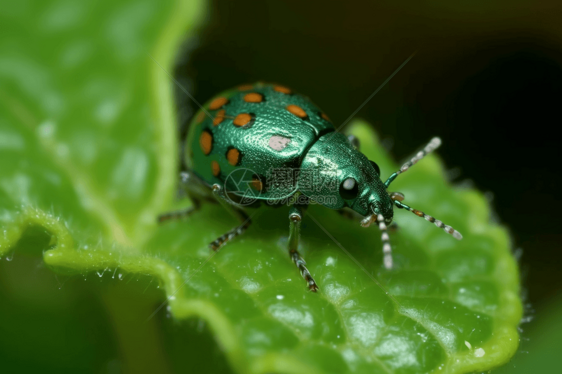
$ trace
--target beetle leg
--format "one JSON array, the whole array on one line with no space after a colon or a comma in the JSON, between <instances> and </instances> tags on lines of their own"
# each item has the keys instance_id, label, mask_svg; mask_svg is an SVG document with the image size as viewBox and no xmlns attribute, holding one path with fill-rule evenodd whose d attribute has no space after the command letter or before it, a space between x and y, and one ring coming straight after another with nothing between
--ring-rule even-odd
<instances>
[{"instance_id":1,"label":"beetle leg","mask_svg":"<svg viewBox=\"0 0 562 374\"><path fill-rule=\"evenodd\" d=\"M242 224L229 231L218 238L208 245L212 250L217 251L224 245L229 241L240 235L244 233L250 225L251 221L250 217L243 212L239 211L240 216L244 217Z\"/></svg>"},{"instance_id":2,"label":"beetle leg","mask_svg":"<svg viewBox=\"0 0 562 374\"><path fill-rule=\"evenodd\" d=\"M298 268L302 276L306 281L308 286L311 291L315 292L319 289L306 266L306 263L299 253L298 248L300 232L300 226L303 215L303 208L297 205L292 205L289 215L290 225L290 231L288 248L290 257Z\"/></svg>"},{"instance_id":3,"label":"beetle leg","mask_svg":"<svg viewBox=\"0 0 562 374\"><path fill-rule=\"evenodd\" d=\"M181 172L180 175L179 189L178 190L177 198L180 199L186 196L192 201L193 205L187 209L169 212L164 213L158 216L158 223L163 223L167 221L174 220L178 220L189 216L196 211L201 207L201 200L191 191L191 187L193 187L189 184L193 182L189 171L185 172Z\"/></svg>"},{"instance_id":4,"label":"beetle leg","mask_svg":"<svg viewBox=\"0 0 562 374\"><path fill-rule=\"evenodd\" d=\"M198 199L191 199L194 205L190 207L183 210L173 211L162 214L158 216L158 223L163 223L167 221L174 220L179 220L185 218L189 216L200 208L201 205Z\"/></svg>"},{"instance_id":5,"label":"beetle leg","mask_svg":"<svg viewBox=\"0 0 562 374\"><path fill-rule=\"evenodd\" d=\"M217 199L222 206L233 215L239 219L242 223L238 226L224 234L208 245L212 250L217 251L224 245L229 241L242 234L247 230L251 223L251 219L244 211L229 203L221 194L222 190L219 185L213 185L213 191Z\"/></svg>"}]
</instances>

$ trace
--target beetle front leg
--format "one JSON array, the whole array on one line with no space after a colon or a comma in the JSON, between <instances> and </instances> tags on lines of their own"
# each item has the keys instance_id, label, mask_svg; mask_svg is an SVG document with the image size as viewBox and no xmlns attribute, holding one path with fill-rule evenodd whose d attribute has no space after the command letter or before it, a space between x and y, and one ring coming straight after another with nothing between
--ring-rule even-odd
<instances>
[{"instance_id":1,"label":"beetle front leg","mask_svg":"<svg viewBox=\"0 0 562 374\"><path fill-rule=\"evenodd\" d=\"M304 209L297 205L292 205L289 215L290 227L290 231L288 245L289 253L291 258L300 271L302 276L306 281L308 286L311 291L315 292L319 289L306 266L306 263L299 253L298 248L301 222L304 214Z\"/></svg>"}]
</instances>

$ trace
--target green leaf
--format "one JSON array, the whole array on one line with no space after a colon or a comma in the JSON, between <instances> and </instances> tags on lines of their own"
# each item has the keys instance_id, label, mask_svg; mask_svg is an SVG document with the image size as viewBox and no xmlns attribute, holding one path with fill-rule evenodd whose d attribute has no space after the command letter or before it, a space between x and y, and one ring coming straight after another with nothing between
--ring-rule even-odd
<instances>
[{"instance_id":1,"label":"green leaf","mask_svg":"<svg viewBox=\"0 0 562 374\"><path fill-rule=\"evenodd\" d=\"M319 294L309 292L287 253L288 208L251 211L254 223L245 235L223 248L217 255L210 253L207 244L237 224L220 206L208 205L191 218L157 227L155 218L160 213L189 203L171 201L176 187L177 144L171 82L167 74L182 35L202 17L202 1L192 1L46 2L26 9L24 4L0 11L3 17L0 65L0 218L2 222L0 254L5 256L28 235L30 227L42 228L51 235L50 248L43 253L44 262L59 272L82 274L96 272L144 274L158 279L174 317L179 320L197 317L205 319L233 369L242 373L315 373L344 372L371 373L465 372L488 369L506 362L518 347L517 325L521 317L517 271L506 230L490 222L489 207L480 192L448 186L442 165L436 156L429 156L395 181L393 188L406 194L406 203L434 215L461 231L465 238L461 243L406 211L396 212L399 229L391 234L396 268L388 272L382 265L381 246L377 229L366 229L322 207L312 205L303 222L302 253L320 287ZM365 123L355 122L348 130L361 138L364 153L379 164L385 176L398 169Z\"/></svg>"}]
</instances>

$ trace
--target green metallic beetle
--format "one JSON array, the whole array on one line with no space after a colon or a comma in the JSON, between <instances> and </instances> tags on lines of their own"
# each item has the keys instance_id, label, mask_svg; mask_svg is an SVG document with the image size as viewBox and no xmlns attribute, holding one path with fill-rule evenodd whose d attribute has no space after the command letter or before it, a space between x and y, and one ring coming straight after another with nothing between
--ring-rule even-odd
<instances>
[{"instance_id":1,"label":"green metallic beetle","mask_svg":"<svg viewBox=\"0 0 562 374\"><path fill-rule=\"evenodd\" d=\"M388 193L387 189L394 179L440 145L440 138L433 138L425 147L384 182L380 178L380 169L376 163L367 159L359 150L358 140L352 136L347 137L337 131L327 116L307 98L283 86L259 83L226 91L202 107L191 123L184 148L184 159L186 170L181 173L181 183L194 204L189 210L164 214L159 217L159 222L186 216L198 210L204 200L219 201L240 219L241 224L212 242L209 247L215 251L247 229L251 222L246 210L262 203L273 205L291 204L289 216L290 228L288 246L290 257L299 269L310 290L317 291L318 287L297 250L301 223L306 205L317 203L336 210L348 208L364 217L361 223L365 228L375 221L382 233L384 264L387 269L392 268L392 258L387 225L392 222L394 206L406 209L433 223L458 239L463 238L459 232L428 215L402 203L404 196L399 192Z\"/></svg>"}]
</instances>

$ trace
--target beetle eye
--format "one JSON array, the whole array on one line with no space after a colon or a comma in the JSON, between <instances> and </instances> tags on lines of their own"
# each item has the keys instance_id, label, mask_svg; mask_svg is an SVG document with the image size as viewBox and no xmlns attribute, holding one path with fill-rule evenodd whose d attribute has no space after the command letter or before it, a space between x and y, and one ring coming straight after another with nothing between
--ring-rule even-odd
<instances>
[{"instance_id":1,"label":"beetle eye","mask_svg":"<svg viewBox=\"0 0 562 374\"><path fill-rule=\"evenodd\" d=\"M341 183L339 191L342 198L348 200L353 199L357 196L358 192L358 185L355 179L351 178L347 178Z\"/></svg>"},{"instance_id":2,"label":"beetle eye","mask_svg":"<svg viewBox=\"0 0 562 374\"><path fill-rule=\"evenodd\" d=\"M380 169L378 165L373 161L369 161L379 176L381 175Z\"/></svg>"}]
</instances>

